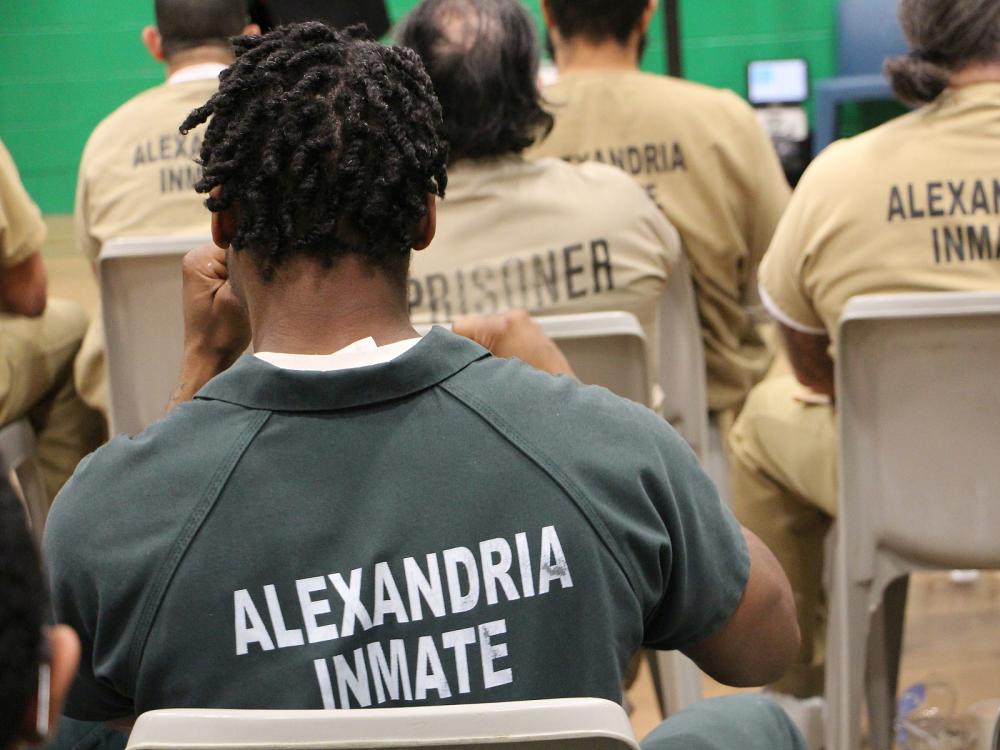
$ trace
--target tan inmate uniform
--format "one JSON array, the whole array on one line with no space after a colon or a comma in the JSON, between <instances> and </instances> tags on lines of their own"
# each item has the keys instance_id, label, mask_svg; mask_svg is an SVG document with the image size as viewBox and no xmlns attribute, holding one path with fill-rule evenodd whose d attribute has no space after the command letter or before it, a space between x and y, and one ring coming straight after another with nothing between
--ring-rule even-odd
<instances>
[{"instance_id":1,"label":"tan inmate uniform","mask_svg":"<svg viewBox=\"0 0 1000 750\"><path fill-rule=\"evenodd\" d=\"M135 96L103 120L90 136L82 156L78 180L75 213L75 230L78 247L95 265L102 245L109 240L131 236L195 235L210 233L210 219L202 197L192 187L202 174L195 160L200 154L202 131L181 135L177 128L190 112L207 101L215 93L223 64L209 64L184 67L163 84ZM77 386L87 403L108 413L107 380L102 323L98 315L89 329L76 369Z\"/></svg>"},{"instance_id":2,"label":"tan inmate uniform","mask_svg":"<svg viewBox=\"0 0 1000 750\"><path fill-rule=\"evenodd\" d=\"M99 417L80 401L73 387L72 366L87 325L86 315L80 307L68 301L49 299L44 313L37 318L0 312L0 426L28 415L37 431L39 455L49 497L53 497L84 456L99 445L103 437ZM40 252L47 232L40 212L23 187L17 169L6 147L0 141L0 275Z\"/></svg>"},{"instance_id":3,"label":"tan inmate uniform","mask_svg":"<svg viewBox=\"0 0 1000 750\"><path fill-rule=\"evenodd\" d=\"M524 308L532 313L561 314L619 310L634 313L646 334L651 365L657 361L657 302L665 288L669 269L681 254L676 230L666 221L641 188L619 170L599 164L572 165L556 159L528 161L517 155L491 159L461 161L450 168L446 197L438 204L437 233L430 248L413 254L409 290L411 316L415 323L445 322L462 315Z\"/></svg>"},{"instance_id":4,"label":"tan inmate uniform","mask_svg":"<svg viewBox=\"0 0 1000 750\"><path fill-rule=\"evenodd\" d=\"M667 77L627 71L600 71L569 74L544 91L556 121L554 131L531 151L529 156L555 156L575 161L593 160L615 165L629 173L644 186L678 230L692 267L704 339L708 373L708 401L711 411L721 411L737 407L766 370L772 357L746 310L754 272L788 199L788 187L773 148L758 124L750 107L733 93Z\"/></svg>"},{"instance_id":5,"label":"tan inmate uniform","mask_svg":"<svg viewBox=\"0 0 1000 750\"><path fill-rule=\"evenodd\" d=\"M837 325L846 301L855 295L902 292L1000 290L1000 84L984 84L945 93L934 103L855 138L834 144L813 163L798 186L760 270L762 298L775 316L787 326L808 333L829 334L836 345ZM733 498L739 520L762 537L781 560L797 594L803 640L801 662L777 687L802 696L822 691L822 600L821 585L823 538L836 511L836 434L833 407L805 391L792 377L768 379L754 389L730 437Z\"/></svg>"}]
</instances>

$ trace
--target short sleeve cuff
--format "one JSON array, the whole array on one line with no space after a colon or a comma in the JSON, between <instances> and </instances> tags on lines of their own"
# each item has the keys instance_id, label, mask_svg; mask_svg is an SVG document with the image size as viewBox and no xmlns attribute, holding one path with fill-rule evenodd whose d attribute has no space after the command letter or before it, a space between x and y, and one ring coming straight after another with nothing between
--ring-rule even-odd
<instances>
[{"instance_id":1,"label":"short sleeve cuff","mask_svg":"<svg viewBox=\"0 0 1000 750\"><path fill-rule=\"evenodd\" d=\"M682 651L698 644L717 633L731 619L742 599L749 581L751 563L748 545L741 532L737 531L738 556L732 563L728 576L724 582L716 582L714 594L714 605L711 616L705 621L697 631L679 639L645 644L659 650L675 650ZM733 524L738 531L739 527L733 520Z\"/></svg>"},{"instance_id":2,"label":"short sleeve cuff","mask_svg":"<svg viewBox=\"0 0 1000 750\"><path fill-rule=\"evenodd\" d=\"M795 306L780 302L770 293L762 279L758 285L761 302L771 315L783 325L798 332L811 335L826 335L828 332L822 323L812 311L805 312L801 305L797 310ZM795 313L790 312L795 309Z\"/></svg>"}]
</instances>

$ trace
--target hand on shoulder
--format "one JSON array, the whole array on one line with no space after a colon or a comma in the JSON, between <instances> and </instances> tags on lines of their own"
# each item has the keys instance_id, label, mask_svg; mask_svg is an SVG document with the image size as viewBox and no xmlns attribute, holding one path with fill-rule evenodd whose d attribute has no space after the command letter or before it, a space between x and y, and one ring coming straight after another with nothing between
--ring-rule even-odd
<instances>
[{"instance_id":1,"label":"hand on shoulder","mask_svg":"<svg viewBox=\"0 0 1000 750\"><path fill-rule=\"evenodd\" d=\"M515 357L536 368L554 374L575 375L565 357L554 342L546 336L539 325L523 309L501 313L460 318L453 323L453 331L478 343L498 357L508 358Z\"/></svg>"}]
</instances>

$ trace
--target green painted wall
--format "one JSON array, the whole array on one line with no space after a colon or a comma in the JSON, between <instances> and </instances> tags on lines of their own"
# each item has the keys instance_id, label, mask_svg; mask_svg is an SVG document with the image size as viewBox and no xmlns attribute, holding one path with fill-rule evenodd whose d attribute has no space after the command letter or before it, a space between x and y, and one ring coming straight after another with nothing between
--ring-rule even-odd
<instances>
[{"instance_id":1,"label":"green painted wall","mask_svg":"<svg viewBox=\"0 0 1000 750\"><path fill-rule=\"evenodd\" d=\"M163 79L162 69L146 53L139 39L141 28L152 21L152 2L137 0L102 0L93 3L74 0L0 0L0 136L10 149L19 166L28 189L45 212L71 212L77 165L86 138L101 118L131 96Z\"/></svg>"},{"instance_id":2,"label":"green painted wall","mask_svg":"<svg viewBox=\"0 0 1000 750\"><path fill-rule=\"evenodd\" d=\"M163 80L163 69L148 57L138 38L142 27L152 21L152 3L148 0L102 0L93 3L74 0L0 0L0 136L14 154L29 190L46 212L71 212L78 159L88 134L101 118L132 95ZM835 64L835 0L681 0L685 77L745 93L745 64L752 59L795 56L808 58L814 80L830 75ZM661 11L653 23L643 68L657 73L665 70L665 46ZM844 113L844 128L851 133L896 112L884 108L873 110L850 108ZM414 5L417 0L387 0L394 20ZM523 0L540 24L539 0Z\"/></svg>"}]
</instances>

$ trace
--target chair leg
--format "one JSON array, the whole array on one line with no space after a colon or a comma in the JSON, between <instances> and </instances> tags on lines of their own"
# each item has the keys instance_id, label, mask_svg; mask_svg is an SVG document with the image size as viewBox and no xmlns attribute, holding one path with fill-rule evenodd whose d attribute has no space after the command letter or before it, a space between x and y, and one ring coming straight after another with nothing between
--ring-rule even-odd
<instances>
[{"instance_id":1,"label":"chair leg","mask_svg":"<svg viewBox=\"0 0 1000 750\"><path fill-rule=\"evenodd\" d=\"M893 742L896 700L906 601L908 590L908 576L903 576L893 581L886 587L880 604L872 616L868 644L868 658L865 676L870 732L870 744L873 750L891 750Z\"/></svg>"},{"instance_id":2,"label":"chair leg","mask_svg":"<svg viewBox=\"0 0 1000 750\"><path fill-rule=\"evenodd\" d=\"M672 651L655 652L659 687L658 693L661 697L661 706L665 718L674 715L702 698L701 679L701 672L695 664L680 652Z\"/></svg>"},{"instance_id":3,"label":"chair leg","mask_svg":"<svg viewBox=\"0 0 1000 750\"><path fill-rule=\"evenodd\" d=\"M869 624L867 607L870 583L849 582L843 555L838 555L830 601L830 620L829 624L825 691L827 704L825 750L860 750L860 716L863 691L867 636Z\"/></svg>"},{"instance_id":4,"label":"chair leg","mask_svg":"<svg viewBox=\"0 0 1000 750\"><path fill-rule=\"evenodd\" d=\"M30 521L32 534L36 542L40 547L49 507L49 502L40 466L34 457L29 457L15 470L24 498Z\"/></svg>"}]
</instances>

